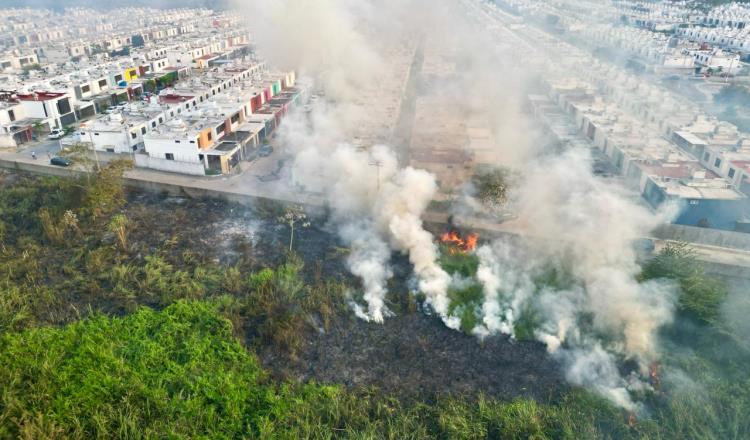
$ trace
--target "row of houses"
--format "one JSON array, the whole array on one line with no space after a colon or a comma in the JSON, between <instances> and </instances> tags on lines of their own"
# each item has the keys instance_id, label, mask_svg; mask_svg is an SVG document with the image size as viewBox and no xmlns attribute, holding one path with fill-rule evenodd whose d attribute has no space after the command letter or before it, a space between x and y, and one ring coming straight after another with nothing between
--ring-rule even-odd
<instances>
[{"instance_id":1,"label":"row of houses","mask_svg":"<svg viewBox=\"0 0 750 440\"><path fill-rule=\"evenodd\" d=\"M232 173L241 161L252 158L257 149L279 125L284 116L303 99L303 89L298 87L294 72L280 73L269 72L264 63L244 64L236 63L231 66L190 78L143 101L128 104L114 112L84 123L70 142L89 143L95 150L124 154L132 154L137 166L165 171L196 175L215 175Z\"/></svg>"},{"instance_id":2,"label":"row of houses","mask_svg":"<svg viewBox=\"0 0 750 440\"><path fill-rule=\"evenodd\" d=\"M750 175L746 164L750 156L750 138L743 135L731 124L688 112L680 114L678 109L655 104L660 97L637 93L637 89L629 92L592 88L586 84L568 80L548 81L547 101L537 98L534 102L535 112L546 111L550 105L561 109L572 122L574 129L613 166L614 173L619 176L655 208L668 203L676 203L681 209L674 223L731 230L745 230L750 218L749 183Z\"/></svg>"},{"instance_id":3,"label":"row of houses","mask_svg":"<svg viewBox=\"0 0 750 440\"><path fill-rule=\"evenodd\" d=\"M166 48L176 51L171 64L180 64L174 61L178 58L189 64L193 59L223 52L230 47L249 44L249 35L243 26L226 27L227 23L238 24L239 17L227 12L216 13L205 9L184 9L161 11L144 8L122 8L103 14L92 10L74 9L68 10L63 14L40 15L26 11L0 18L0 70L8 72L16 71L40 64L59 64L89 58L99 63L112 54L127 54L142 48ZM27 35L16 25L32 20L34 24ZM172 44L178 36L180 44ZM65 28L58 25L62 22L66 23ZM190 56L191 51L197 52L194 56Z\"/></svg>"},{"instance_id":4,"label":"row of houses","mask_svg":"<svg viewBox=\"0 0 750 440\"><path fill-rule=\"evenodd\" d=\"M165 47L152 44L128 55L97 62L90 60L82 62L46 65L40 70L31 71L27 76L10 73L0 76L0 147L15 147L30 140L37 134L42 134L56 128L62 128L104 112L111 108L169 87L197 72L222 66L236 58L245 56L249 37L247 33L230 30L225 33L218 32L209 39L194 38Z\"/></svg>"},{"instance_id":5,"label":"row of houses","mask_svg":"<svg viewBox=\"0 0 750 440\"><path fill-rule=\"evenodd\" d=\"M656 83L652 83L618 63L605 62L590 52L592 44L608 45L607 36L642 35L641 41L659 41L653 47L658 52L662 44L680 51L686 47L704 51L700 45L674 45L674 39L641 29L628 30L624 27L600 26L593 24L597 20L615 22L621 19L603 6L592 11L590 19L586 20L573 14L564 23L568 30L577 26L580 34L592 29L603 28L599 35L589 32L583 49L556 38L552 41L548 34L537 37L534 33L524 31L525 38L536 38L540 48L555 47L549 54L555 61L548 64L542 75L546 94L529 96L529 108L552 135L568 148L585 148L592 152L594 173L624 181L641 196L644 202L655 208L669 204L680 207L675 223L723 229L747 231L750 217L748 159L750 159L750 138L732 125L709 116L688 99ZM532 9L536 2L529 0L502 0L522 12ZM694 63L696 53L688 53L688 63ZM648 8L658 4L649 2L640 6ZM620 3L633 5L639 2L625 1ZM486 8L491 10L497 7L489 3ZM548 6L545 13L556 13Z\"/></svg>"},{"instance_id":6,"label":"row of houses","mask_svg":"<svg viewBox=\"0 0 750 440\"><path fill-rule=\"evenodd\" d=\"M5 14L0 16L0 45L7 48L43 46L61 42L76 42L91 46L97 45L105 49L115 50L127 45L132 37L137 36L146 41L164 39L191 32L210 23L205 20L216 13L207 9L189 9L185 8L160 10L148 8L125 7L110 9L105 13L91 9L77 8L70 8L60 13L44 10L21 9L5 10Z\"/></svg>"}]
</instances>

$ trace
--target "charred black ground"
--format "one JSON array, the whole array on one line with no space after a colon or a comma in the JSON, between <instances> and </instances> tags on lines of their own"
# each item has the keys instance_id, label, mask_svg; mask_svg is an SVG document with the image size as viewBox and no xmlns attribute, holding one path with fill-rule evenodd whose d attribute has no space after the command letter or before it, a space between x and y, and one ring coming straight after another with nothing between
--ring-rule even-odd
<instances>
[{"instance_id":1,"label":"charred black ground","mask_svg":"<svg viewBox=\"0 0 750 440\"><path fill-rule=\"evenodd\" d=\"M554 400L565 388L559 367L547 354L543 345L531 342L514 342L504 337L491 337L481 342L460 332L448 329L438 318L419 313L390 317L383 325L352 319L340 319L326 332L310 336L298 360L291 363L268 351L261 353L264 363L269 370L304 381L311 380L326 383L342 383L350 387L375 386L390 394L409 397L442 394L475 395L479 393L503 399L511 399L519 396L532 397L540 401Z\"/></svg>"},{"instance_id":2,"label":"charred black ground","mask_svg":"<svg viewBox=\"0 0 750 440\"><path fill-rule=\"evenodd\" d=\"M516 342L504 337L487 338L483 341L448 328L437 318L409 308L420 307L409 296L410 265L405 257L394 254L394 277L391 288L403 294L391 295L391 308L400 311L383 324L368 323L358 319L348 310L334 320L327 330L312 321L301 349L291 358L273 346L262 347L259 354L263 363L274 375L305 381L313 380L324 383L340 383L353 388L375 386L390 394L414 397L437 394L484 395L506 399L527 395L545 402L559 395L566 388L559 367L549 356L542 345L534 342ZM230 266L244 260L257 269L279 265L285 261L289 237L289 229L277 221L281 208L271 206L250 208L209 199L193 199L132 193L129 211L147 216L154 227L138 232L140 241L162 243L177 236L183 247L174 252L199 251L214 261ZM348 273L345 263L346 250L340 246L332 226L318 217L311 227L300 229L295 237L295 250L305 263L305 278L322 277L344 281L356 290L358 281Z\"/></svg>"}]
</instances>

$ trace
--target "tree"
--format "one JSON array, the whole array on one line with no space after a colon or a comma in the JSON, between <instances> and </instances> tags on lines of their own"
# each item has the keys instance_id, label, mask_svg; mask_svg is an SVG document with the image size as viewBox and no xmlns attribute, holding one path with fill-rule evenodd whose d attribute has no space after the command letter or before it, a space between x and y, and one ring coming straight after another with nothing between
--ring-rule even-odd
<instances>
[{"instance_id":1,"label":"tree","mask_svg":"<svg viewBox=\"0 0 750 440\"><path fill-rule=\"evenodd\" d=\"M685 243L668 243L659 253L643 267L641 278L645 280L664 278L675 280L680 285L680 293L678 305L679 310L688 316L705 323L712 323L719 317L721 304L727 294L727 288L722 280L709 276L701 263L697 261L694 251Z\"/></svg>"},{"instance_id":2,"label":"tree","mask_svg":"<svg viewBox=\"0 0 750 440\"><path fill-rule=\"evenodd\" d=\"M157 85L156 81L152 79L147 79L149 80L144 81L143 85L144 91L154 93L157 89Z\"/></svg>"},{"instance_id":3,"label":"tree","mask_svg":"<svg viewBox=\"0 0 750 440\"><path fill-rule=\"evenodd\" d=\"M110 162L98 170L92 177L89 184L86 189L86 193L84 200L83 210L94 219L115 211L122 207L126 200L124 187L122 183L122 177L125 171L132 168L132 161L128 159L118 159Z\"/></svg>"},{"instance_id":4,"label":"tree","mask_svg":"<svg viewBox=\"0 0 750 440\"><path fill-rule=\"evenodd\" d=\"M46 127L44 123L40 122L37 122L32 125L32 129L33 133L37 136L42 133L46 131Z\"/></svg>"},{"instance_id":5,"label":"tree","mask_svg":"<svg viewBox=\"0 0 750 440\"><path fill-rule=\"evenodd\" d=\"M279 217L277 221L287 224L290 228L290 234L289 251L291 252L293 248L294 233L296 224L300 226L298 227L306 228L310 226L310 224L307 220L307 216L301 206L293 206L288 208L284 215Z\"/></svg>"},{"instance_id":6,"label":"tree","mask_svg":"<svg viewBox=\"0 0 750 440\"><path fill-rule=\"evenodd\" d=\"M67 147L64 151L59 154L62 156L68 158L74 163L79 164L83 167L86 172L87 185L90 185L91 181L91 176L94 171L94 165L98 170L100 167L98 161L94 161L89 154L89 149L84 143L78 143Z\"/></svg>"},{"instance_id":7,"label":"tree","mask_svg":"<svg viewBox=\"0 0 750 440\"><path fill-rule=\"evenodd\" d=\"M477 173L472 177L472 182L476 190L476 195L482 204L490 208L496 208L504 204L507 200L508 180L511 173L506 169L499 168Z\"/></svg>"}]
</instances>

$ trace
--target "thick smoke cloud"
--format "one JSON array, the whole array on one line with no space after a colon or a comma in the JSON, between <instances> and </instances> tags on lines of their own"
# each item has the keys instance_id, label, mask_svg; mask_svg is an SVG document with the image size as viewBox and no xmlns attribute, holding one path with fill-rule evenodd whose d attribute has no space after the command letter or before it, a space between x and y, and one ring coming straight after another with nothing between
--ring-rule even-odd
<instances>
[{"instance_id":1,"label":"thick smoke cloud","mask_svg":"<svg viewBox=\"0 0 750 440\"><path fill-rule=\"evenodd\" d=\"M533 310L540 319L536 324L536 337L568 366L568 379L577 384L593 388L623 407L634 409L624 390L625 383L616 366L617 356L638 361L645 374L649 364L658 358L657 331L672 321L676 286L660 281L638 283L639 268L633 243L671 216L670 210L655 215L621 188L592 175L587 151L571 150L565 154L530 163L512 198L521 223L532 240L497 241L478 250L480 265L477 275L484 288L482 325L473 331L480 335L501 333L513 336L516 321L523 311ZM554 268L557 278L542 284L531 280Z\"/></svg>"},{"instance_id":2,"label":"thick smoke cloud","mask_svg":"<svg viewBox=\"0 0 750 440\"><path fill-rule=\"evenodd\" d=\"M421 217L437 190L434 177L427 172L410 167L400 168L392 150L384 146L375 146L367 153L359 151L349 144L341 143L331 152L325 152L310 146L297 155L294 169L298 185L324 193L332 210L332 218L337 225L341 236L352 248L347 263L354 274L361 277L365 289L364 298L368 305L367 313L358 309L358 316L381 323L388 312L385 306L386 282L392 276L388 265L391 249L408 255L421 292L426 295L428 304L452 327L457 327L456 321L448 316L448 289L451 278L437 263L438 251L431 234L423 228ZM375 161L380 164L379 172L372 166ZM320 175L328 177L320 180Z\"/></svg>"},{"instance_id":3,"label":"thick smoke cloud","mask_svg":"<svg viewBox=\"0 0 750 440\"><path fill-rule=\"evenodd\" d=\"M484 297L475 334L481 337L496 334L515 335L516 327L524 314L536 316L535 335L566 367L567 377L572 383L591 388L625 408L634 409L627 387L643 386L621 376L616 363L624 357L638 361L644 371L659 355L657 331L672 320L675 287L660 282L640 283L633 242L670 217L670 212L653 214L621 187L593 176L588 151L572 150L560 155L543 156L531 124L521 110L523 84L532 74L501 52L488 57L488 48L496 47L467 22L453 3L379 0L257 0L245 5L261 53L277 66L298 68L327 99L311 113L292 115L282 127L281 140L294 158L293 173L295 186L325 195L341 237L351 248L347 261L350 271L362 280L365 306L354 304L356 314L364 319L383 323L389 314L385 301L388 280L392 277L389 254L395 250L409 255L420 292L425 294L427 302L449 327L459 329L459 319L449 315L451 278L440 266L434 238L423 228L421 217L438 190L434 176L422 170L399 166L396 152L407 145L375 146L364 152L351 143L351 134L369 115L359 103L362 91L378 86L388 60L381 48L395 41L430 40L432 44L468 48L451 84L433 85L432 93L453 96L457 111L489 122L502 164L511 166L521 174L509 199L525 238L496 240L477 249L480 264L476 276L483 288ZM552 283L539 282L551 269L560 276Z\"/></svg>"}]
</instances>

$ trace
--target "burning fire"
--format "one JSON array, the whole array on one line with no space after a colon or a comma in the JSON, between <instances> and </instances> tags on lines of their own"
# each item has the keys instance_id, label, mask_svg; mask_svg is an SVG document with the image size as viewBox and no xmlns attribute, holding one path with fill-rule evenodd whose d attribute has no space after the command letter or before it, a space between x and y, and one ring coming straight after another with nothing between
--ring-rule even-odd
<instances>
[{"instance_id":1,"label":"burning fire","mask_svg":"<svg viewBox=\"0 0 750 440\"><path fill-rule=\"evenodd\" d=\"M649 379L652 386L656 391L660 391L661 385L661 380L659 372L660 364L655 362L656 363L652 363L649 369Z\"/></svg>"},{"instance_id":2,"label":"burning fire","mask_svg":"<svg viewBox=\"0 0 750 440\"><path fill-rule=\"evenodd\" d=\"M458 230L453 229L442 234L440 238L441 242L450 246L451 253L459 252L463 253L470 252L476 249L479 235L474 233L470 233L464 238Z\"/></svg>"}]
</instances>

